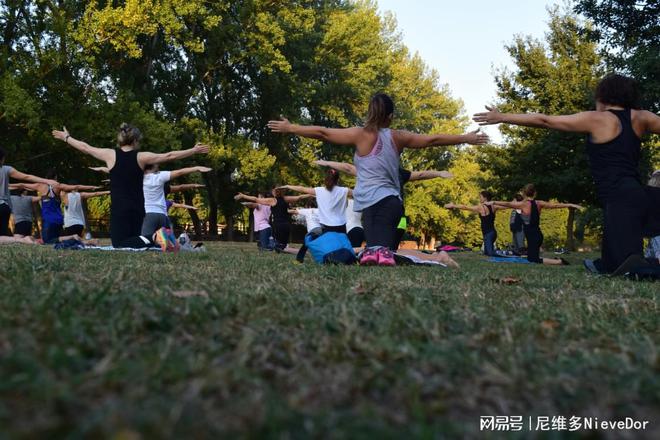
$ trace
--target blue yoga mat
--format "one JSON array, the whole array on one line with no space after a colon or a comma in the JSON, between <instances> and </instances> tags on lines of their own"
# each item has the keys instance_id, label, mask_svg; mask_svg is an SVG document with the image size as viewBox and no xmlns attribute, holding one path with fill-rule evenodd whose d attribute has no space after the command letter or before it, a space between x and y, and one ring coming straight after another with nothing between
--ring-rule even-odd
<instances>
[{"instance_id":1,"label":"blue yoga mat","mask_svg":"<svg viewBox=\"0 0 660 440\"><path fill-rule=\"evenodd\" d=\"M492 257L487 259L487 261L497 263L507 263L526 264L530 264L530 263L526 258L520 257Z\"/></svg>"}]
</instances>

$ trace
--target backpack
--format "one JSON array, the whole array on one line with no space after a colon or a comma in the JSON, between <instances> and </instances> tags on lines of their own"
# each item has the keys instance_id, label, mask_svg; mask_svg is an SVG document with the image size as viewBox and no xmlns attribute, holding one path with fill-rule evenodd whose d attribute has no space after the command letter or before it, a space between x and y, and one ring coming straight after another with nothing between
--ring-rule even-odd
<instances>
[{"instance_id":1,"label":"backpack","mask_svg":"<svg viewBox=\"0 0 660 440\"><path fill-rule=\"evenodd\" d=\"M320 235L308 234L305 237L305 245L311 253L314 260L319 264L353 264L357 262L354 250L346 234L335 232L327 232Z\"/></svg>"}]
</instances>

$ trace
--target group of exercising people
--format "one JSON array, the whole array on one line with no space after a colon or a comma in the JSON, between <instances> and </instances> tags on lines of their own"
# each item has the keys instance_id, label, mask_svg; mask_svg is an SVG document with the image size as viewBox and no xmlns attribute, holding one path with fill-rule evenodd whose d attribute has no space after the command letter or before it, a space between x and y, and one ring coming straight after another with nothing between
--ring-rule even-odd
<instances>
[{"instance_id":1,"label":"group of exercising people","mask_svg":"<svg viewBox=\"0 0 660 440\"><path fill-rule=\"evenodd\" d=\"M354 148L353 164L320 161L316 164L329 167L323 186L312 188L289 185L276 186L271 193L254 196L239 194L235 197L254 209L255 228L261 247L299 253L288 246L291 213L303 216L309 233L339 232L347 234L356 248L364 246L360 254L360 264L394 266L393 251L397 250L405 225L403 184L411 180L452 176L444 171L409 172L402 168L400 157L404 150L464 144L483 145L489 138L478 130L462 135L436 134L424 135L390 128L395 114L394 102L387 94L378 93L370 100L365 124L361 127L331 128L293 124L285 119L269 121L268 126L273 132L315 139L331 144ZM597 273L612 273L630 256L643 256L643 238L660 236L660 188L643 184L639 171L641 138L648 133L660 134L660 117L651 112L639 109L639 97L634 79L614 74L603 78L596 89L596 110L569 115L519 114L502 113L493 107L474 115L474 121L482 125L503 123L581 133L587 136L587 151L597 192L604 211L604 233L601 259L585 262L586 267ZM166 251L174 247L164 196L165 186L170 179L187 173L209 171L203 166L171 172L158 171L159 164L209 152L209 146L200 144L190 149L159 154L139 151L141 132L135 127L122 123L118 136L118 149L97 148L72 137L66 129L53 131L53 136L70 146L103 162L110 177L111 218L110 225L112 245L116 247L141 248L158 244ZM582 209L579 205L536 200L536 188L530 184L512 201L496 201L486 190L480 194L480 204L472 206L448 204L447 209L465 209L477 213L481 219L485 254L493 255L495 239L494 216L499 209L513 209L512 221L523 223L516 240L526 239L528 261L542 264L565 264L564 260L541 258L540 253L543 237L540 227L540 213L545 209L569 208ZM50 214L57 215L47 206L58 205L63 198L67 206L77 206L80 199L101 195L95 187L61 184L54 178L41 178L19 172L5 164L3 153L0 182L0 242L8 242L7 224L12 208L9 186L9 178L26 182L19 190L36 190L49 220L45 239L49 238L51 227ZM353 189L339 185L339 171L356 176L356 183ZM290 204L316 198L317 212L304 207L292 209ZM425 258L456 265L445 252ZM31 242L31 237L11 237L14 241ZM301 195L288 195L285 191L295 191ZM61 236L57 228L53 235Z\"/></svg>"}]
</instances>

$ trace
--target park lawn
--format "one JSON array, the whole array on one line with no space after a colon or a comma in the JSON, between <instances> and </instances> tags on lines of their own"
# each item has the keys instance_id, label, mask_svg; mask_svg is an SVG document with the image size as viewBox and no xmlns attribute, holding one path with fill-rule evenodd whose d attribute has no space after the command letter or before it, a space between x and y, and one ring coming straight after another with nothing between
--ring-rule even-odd
<instances>
[{"instance_id":1,"label":"park lawn","mask_svg":"<svg viewBox=\"0 0 660 440\"><path fill-rule=\"evenodd\" d=\"M120 437L216 438L220 436L315 437L340 438L478 436L480 415L577 415L611 419L629 417L655 421L655 435L660 407L658 284L586 276L577 254L569 256L572 267L555 267L488 263L476 254L457 255L462 271L430 267L365 268L294 265L292 257L257 252L254 245L214 244L207 253L177 255L61 251L40 247L3 246L0 251L0 437ZM522 279L519 284L507 285L497 282L508 275ZM186 291L206 295L181 298L174 295Z\"/></svg>"}]
</instances>

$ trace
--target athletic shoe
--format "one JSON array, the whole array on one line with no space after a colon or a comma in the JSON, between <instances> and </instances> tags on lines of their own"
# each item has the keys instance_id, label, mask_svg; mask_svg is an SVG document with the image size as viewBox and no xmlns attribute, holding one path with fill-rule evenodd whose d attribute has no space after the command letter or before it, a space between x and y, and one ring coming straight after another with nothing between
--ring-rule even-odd
<instances>
[{"instance_id":1,"label":"athletic shoe","mask_svg":"<svg viewBox=\"0 0 660 440\"><path fill-rule=\"evenodd\" d=\"M366 248L362 253L359 264L366 266L371 266L378 265L379 261L378 250L370 248Z\"/></svg>"},{"instance_id":2,"label":"athletic shoe","mask_svg":"<svg viewBox=\"0 0 660 440\"><path fill-rule=\"evenodd\" d=\"M382 248L377 251L378 259L378 266L395 266L396 264L393 253L389 249L385 248Z\"/></svg>"}]
</instances>

